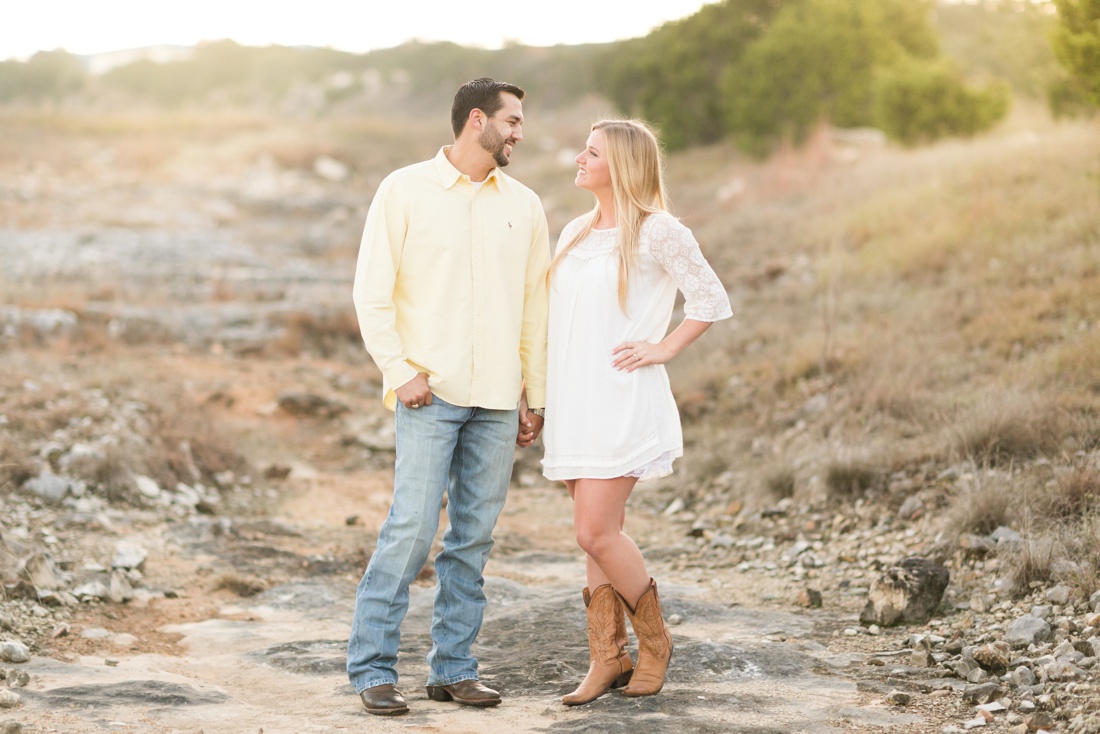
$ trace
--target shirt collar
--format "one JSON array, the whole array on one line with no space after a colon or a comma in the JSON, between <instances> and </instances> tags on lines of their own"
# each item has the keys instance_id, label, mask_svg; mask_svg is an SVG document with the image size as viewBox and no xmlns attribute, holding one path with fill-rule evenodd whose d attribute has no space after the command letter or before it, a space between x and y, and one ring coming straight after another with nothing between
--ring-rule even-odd
<instances>
[{"instance_id":1,"label":"shirt collar","mask_svg":"<svg viewBox=\"0 0 1100 734\"><path fill-rule=\"evenodd\" d=\"M447 157L447 152L451 150L453 146L448 145L440 148L434 160L442 184L446 190L452 187L465 175L453 166ZM499 167L494 167L488 174L484 182L495 180L497 187L501 188L505 179L504 175Z\"/></svg>"}]
</instances>

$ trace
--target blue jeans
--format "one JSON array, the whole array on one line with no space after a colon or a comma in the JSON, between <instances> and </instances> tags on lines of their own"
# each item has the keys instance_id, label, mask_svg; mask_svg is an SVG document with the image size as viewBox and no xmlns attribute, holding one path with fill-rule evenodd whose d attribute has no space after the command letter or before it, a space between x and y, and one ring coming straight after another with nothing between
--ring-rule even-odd
<instances>
[{"instance_id":1,"label":"blue jeans","mask_svg":"<svg viewBox=\"0 0 1100 734\"><path fill-rule=\"evenodd\" d=\"M444 490L448 491L448 526L435 562L437 585L431 629L432 647L426 658L430 668L428 685L445 685L478 678L477 663L470 650L481 626L486 599L483 590L483 571L493 544L492 532L504 504L511 474L519 411L458 407L433 396L432 403L415 410L396 404L396 456L393 505L378 534L377 545L358 588L348 648L347 671L356 692L387 683L397 684L396 666L401 624L409 607L409 586L425 564L437 529Z\"/></svg>"}]
</instances>

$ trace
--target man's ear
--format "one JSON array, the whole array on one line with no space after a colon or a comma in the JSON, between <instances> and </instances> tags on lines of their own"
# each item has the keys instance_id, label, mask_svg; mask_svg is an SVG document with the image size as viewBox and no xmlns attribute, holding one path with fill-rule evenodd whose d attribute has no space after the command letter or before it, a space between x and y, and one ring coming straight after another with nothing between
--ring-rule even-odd
<instances>
[{"instance_id":1,"label":"man's ear","mask_svg":"<svg viewBox=\"0 0 1100 734\"><path fill-rule=\"evenodd\" d=\"M473 108L470 112L468 119L468 124L474 129L480 131L484 125L485 115L483 111L477 108Z\"/></svg>"}]
</instances>

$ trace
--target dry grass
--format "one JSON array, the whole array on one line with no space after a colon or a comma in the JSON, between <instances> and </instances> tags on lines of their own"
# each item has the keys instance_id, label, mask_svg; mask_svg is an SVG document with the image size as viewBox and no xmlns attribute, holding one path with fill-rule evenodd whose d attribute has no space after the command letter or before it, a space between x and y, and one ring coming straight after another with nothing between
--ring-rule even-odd
<instances>
[{"instance_id":1,"label":"dry grass","mask_svg":"<svg viewBox=\"0 0 1100 734\"><path fill-rule=\"evenodd\" d=\"M821 477L830 496L857 494L876 484L874 474L836 459L838 448L857 446L882 471L912 471L925 465L933 476L946 466L1020 467L1041 458L1063 466L1079 451L1094 452L1100 444L1100 247L1100 215L1095 208L1100 143L1091 124L1055 124L1027 108L997 133L970 141L951 141L912 151L881 149L807 151L805 161L783 164L805 169L778 187L774 174L716 147L670 158L671 195L733 296L736 328L711 331L671 366L673 385L717 385L718 416L695 425L685 415L687 436L716 430L728 437L718 445L749 445L757 436L778 447L801 475ZM1015 479L997 489L967 491L968 499L951 508L953 532L975 532L1020 520L1005 496ZM733 455L733 466L759 477L754 485L767 489L773 468ZM715 193L735 182L737 194L725 199ZM716 348L726 352L725 364L707 351Z\"/></svg>"},{"instance_id":2,"label":"dry grass","mask_svg":"<svg viewBox=\"0 0 1100 734\"><path fill-rule=\"evenodd\" d=\"M1050 404L1042 395L1007 390L992 392L983 396L973 405L949 419L950 449L954 454L982 464L1004 464L1015 460L1057 455L1065 438L1073 433L1070 417L1059 406Z\"/></svg>"},{"instance_id":3,"label":"dry grass","mask_svg":"<svg viewBox=\"0 0 1100 734\"><path fill-rule=\"evenodd\" d=\"M1076 336L1060 344L1047 355L1040 369L1045 378L1045 388L1071 398L1079 406L1092 408L1093 412L1100 412L1100 328L1096 327L1095 322L1087 322L1090 326L1079 328Z\"/></svg>"},{"instance_id":4,"label":"dry grass","mask_svg":"<svg viewBox=\"0 0 1100 734\"><path fill-rule=\"evenodd\" d=\"M1096 514L1100 507L1100 471L1089 468L1074 468L1057 477L1046 490L1033 500L1032 505L1035 516L1056 524L1080 524L1083 519Z\"/></svg>"},{"instance_id":5,"label":"dry grass","mask_svg":"<svg viewBox=\"0 0 1100 734\"><path fill-rule=\"evenodd\" d=\"M1073 587L1079 599L1087 599L1096 591L1100 590L1100 514L1096 509L1054 525L1042 522L1042 528L1026 533L1021 548L1005 553L1006 575L1015 594L1026 594L1034 584L1062 583Z\"/></svg>"},{"instance_id":6,"label":"dry grass","mask_svg":"<svg viewBox=\"0 0 1100 734\"><path fill-rule=\"evenodd\" d=\"M213 580L212 591L228 590L241 597L250 597L265 591L269 588L269 584L264 580L251 577L246 577L234 572L227 572L219 575Z\"/></svg>"},{"instance_id":7,"label":"dry grass","mask_svg":"<svg viewBox=\"0 0 1100 734\"><path fill-rule=\"evenodd\" d=\"M868 463L857 461L840 461L831 464L827 467L825 475L825 484L830 498L842 501L856 499L865 495L868 491L881 485L884 476L880 469Z\"/></svg>"},{"instance_id":8,"label":"dry grass","mask_svg":"<svg viewBox=\"0 0 1100 734\"><path fill-rule=\"evenodd\" d=\"M1054 577L1053 565L1058 556L1058 544L1055 539L1047 535L1027 536L1019 550L1006 554L1006 575L1015 594L1020 595L1028 593L1034 584L1047 585Z\"/></svg>"},{"instance_id":9,"label":"dry grass","mask_svg":"<svg viewBox=\"0 0 1100 734\"><path fill-rule=\"evenodd\" d=\"M319 314L304 312L293 313L287 317L284 334L272 346L272 353L281 355L298 356L307 353L328 357L351 354L358 355L362 354L362 339L356 315L353 309L345 309L334 312L327 311Z\"/></svg>"},{"instance_id":10,"label":"dry grass","mask_svg":"<svg viewBox=\"0 0 1100 734\"><path fill-rule=\"evenodd\" d=\"M988 535L1001 526L1012 527L1020 518L1020 503L1019 490L1013 486L1012 476L975 468L971 475L971 480L953 499L943 516L946 535L950 540L968 533L979 535Z\"/></svg>"},{"instance_id":11,"label":"dry grass","mask_svg":"<svg viewBox=\"0 0 1100 734\"><path fill-rule=\"evenodd\" d=\"M1084 464L1055 470L1052 475L1050 467L1041 465L1026 471L993 475L995 479L971 492L960 495L947 515L951 520L950 533L970 532L987 533L996 525L1013 525L1019 528L1024 538L1020 547L999 551L1004 559L1005 575L1015 593L1024 595L1034 585L1054 582L1067 584L1076 589L1078 596L1086 599L1100 587L1100 474L1095 467Z\"/></svg>"},{"instance_id":12,"label":"dry grass","mask_svg":"<svg viewBox=\"0 0 1100 734\"><path fill-rule=\"evenodd\" d=\"M0 495L10 493L37 474L36 468L28 457L24 446L5 431L0 433Z\"/></svg>"},{"instance_id":13,"label":"dry grass","mask_svg":"<svg viewBox=\"0 0 1100 734\"><path fill-rule=\"evenodd\" d=\"M1071 585L1077 589L1079 598L1088 600L1092 594L1100 589L1100 514L1094 510L1080 518L1079 526L1064 535L1061 548L1062 563L1052 566L1060 581Z\"/></svg>"},{"instance_id":14,"label":"dry grass","mask_svg":"<svg viewBox=\"0 0 1100 734\"><path fill-rule=\"evenodd\" d=\"M764 487L769 497L775 501L786 499L794 496L796 488L796 476L794 470L786 464L773 466L764 477Z\"/></svg>"}]
</instances>

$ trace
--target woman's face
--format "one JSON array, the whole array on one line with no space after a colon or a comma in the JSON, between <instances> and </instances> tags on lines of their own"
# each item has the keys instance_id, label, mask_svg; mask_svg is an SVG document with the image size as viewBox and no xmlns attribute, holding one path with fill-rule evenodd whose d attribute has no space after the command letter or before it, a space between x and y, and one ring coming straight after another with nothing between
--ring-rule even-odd
<instances>
[{"instance_id":1,"label":"woman's face","mask_svg":"<svg viewBox=\"0 0 1100 734\"><path fill-rule=\"evenodd\" d=\"M606 154L606 137L602 131L598 129L592 131L587 140L585 148L575 159L579 167L575 182L577 187L595 192L611 189L611 177Z\"/></svg>"}]
</instances>

